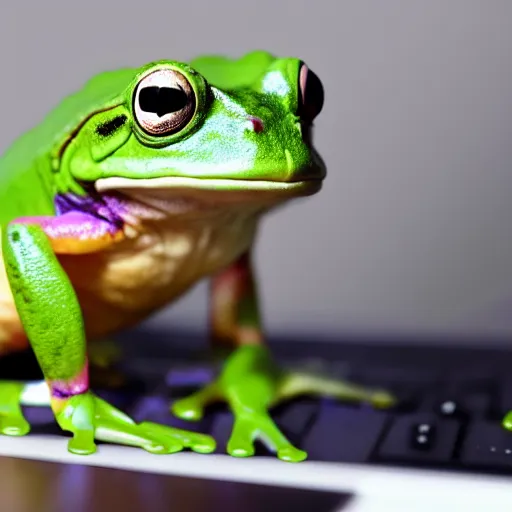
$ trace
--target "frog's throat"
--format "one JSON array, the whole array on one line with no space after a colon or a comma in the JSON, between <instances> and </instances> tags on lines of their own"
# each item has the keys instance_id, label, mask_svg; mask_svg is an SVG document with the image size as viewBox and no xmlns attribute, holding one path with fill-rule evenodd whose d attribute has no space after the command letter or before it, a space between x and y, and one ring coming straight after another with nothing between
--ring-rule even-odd
<instances>
[{"instance_id":1,"label":"frog's throat","mask_svg":"<svg viewBox=\"0 0 512 512\"><path fill-rule=\"evenodd\" d=\"M188 195L201 194L206 192L210 194L218 192L231 193L252 193L257 196L267 194L277 197L284 196L305 196L314 194L320 190L322 183L320 179L289 182L278 182L258 180L216 179L181 177L162 177L147 179L134 179L117 177L101 178L95 182L95 188L100 193L114 190L128 195L132 192L144 191L161 195Z\"/></svg>"}]
</instances>

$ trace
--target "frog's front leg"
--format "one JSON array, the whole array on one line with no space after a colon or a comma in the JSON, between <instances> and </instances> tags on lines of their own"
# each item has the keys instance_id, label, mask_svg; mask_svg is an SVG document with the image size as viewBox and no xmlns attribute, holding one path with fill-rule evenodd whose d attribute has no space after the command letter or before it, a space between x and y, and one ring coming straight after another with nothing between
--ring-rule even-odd
<instances>
[{"instance_id":1,"label":"frog's front leg","mask_svg":"<svg viewBox=\"0 0 512 512\"><path fill-rule=\"evenodd\" d=\"M21 322L43 372L50 394L50 404L60 428L74 434L68 445L69 451L80 454L90 454L96 450L95 439L140 447L153 453L172 453L187 447L200 452L210 452L215 449L215 443L210 437L150 423L137 424L126 415L95 395L89 388L89 376L84 323L79 303L70 280L60 265L54 251L60 250L68 254L89 252L114 241L123 234L108 231L109 226L97 225L103 221L77 216L68 217L21 219L9 226L2 234L3 256L7 274ZM17 429L1 431L19 435L27 432L27 425L20 420L19 407L21 389L10 389L0 386L0 401L4 390L11 402L4 400L11 410L10 419L18 421Z\"/></svg>"},{"instance_id":2,"label":"frog's front leg","mask_svg":"<svg viewBox=\"0 0 512 512\"><path fill-rule=\"evenodd\" d=\"M377 406L385 407L393 404L393 397L384 391L367 389L347 382L296 372L286 372L277 367L263 340L255 281L249 254L244 254L235 264L213 279L211 289L211 312L212 334L217 343L235 346L236 350L230 355L218 379L192 396L175 402L173 412L182 419L196 420L202 417L205 406L219 400L226 400L234 415L234 426L227 448L228 453L234 456L250 456L254 454L254 441L259 438L277 452L277 456L282 460L298 462L306 458L307 454L293 446L280 431L269 414L269 410L280 402L301 395L322 395L344 400L369 402Z\"/></svg>"}]
</instances>

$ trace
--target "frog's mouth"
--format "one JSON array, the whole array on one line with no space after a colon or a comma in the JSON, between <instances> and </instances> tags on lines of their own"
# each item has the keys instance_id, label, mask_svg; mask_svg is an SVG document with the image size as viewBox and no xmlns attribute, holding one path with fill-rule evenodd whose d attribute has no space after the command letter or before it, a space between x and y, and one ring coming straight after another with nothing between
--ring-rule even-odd
<instances>
[{"instance_id":1,"label":"frog's mouth","mask_svg":"<svg viewBox=\"0 0 512 512\"><path fill-rule=\"evenodd\" d=\"M279 202L288 198L295 197L308 196L316 193L321 189L322 180L316 179L287 182L261 181L257 180L221 179L192 178L188 177L161 177L146 179L136 179L115 177L97 179L95 186L97 192L101 193L114 191L139 199L171 200L182 199L189 199L209 203L238 202Z\"/></svg>"}]
</instances>

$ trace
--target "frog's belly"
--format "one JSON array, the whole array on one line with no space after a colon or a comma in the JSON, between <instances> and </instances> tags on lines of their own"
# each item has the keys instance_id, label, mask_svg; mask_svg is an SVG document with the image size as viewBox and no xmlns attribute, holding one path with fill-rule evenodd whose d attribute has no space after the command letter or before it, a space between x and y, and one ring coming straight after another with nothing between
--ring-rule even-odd
<instances>
[{"instance_id":1,"label":"frog's belly","mask_svg":"<svg viewBox=\"0 0 512 512\"><path fill-rule=\"evenodd\" d=\"M60 257L61 262L75 288L83 313L89 338L103 336L134 325L181 296L200 280L225 268L250 247L254 236L255 222L234 222L217 230L210 227L198 230L178 231L162 226L136 239L121 243L112 250L97 254Z\"/></svg>"},{"instance_id":2,"label":"frog's belly","mask_svg":"<svg viewBox=\"0 0 512 512\"><path fill-rule=\"evenodd\" d=\"M243 216L239 214L209 222L202 222L177 229L169 222L161 222L146 226L145 233L120 243L110 250L99 253L58 257L75 290L83 313L88 338L92 339L110 334L138 323L160 308L178 298L199 280L224 268L250 247L256 230L256 218L252 215ZM26 347L28 343L15 307L0 253L0 353Z\"/></svg>"}]
</instances>

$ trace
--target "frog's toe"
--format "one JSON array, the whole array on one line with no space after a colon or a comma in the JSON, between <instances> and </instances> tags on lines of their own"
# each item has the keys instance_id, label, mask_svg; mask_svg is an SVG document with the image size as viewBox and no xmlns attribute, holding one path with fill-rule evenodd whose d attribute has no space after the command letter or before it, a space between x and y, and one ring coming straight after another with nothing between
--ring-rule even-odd
<instances>
[{"instance_id":1,"label":"frog's toe","mask_svg":"<svg viewBox=\"0 0 512 512\"><path fill-rule=\"evenodd\" d=\"M255 451L254 445L252 440L253 434L248 425L243 425L239 419L235 424L235 427L229 440L227 446L227 453L234 457L250 457L254 455Z\"/></svg>"},{"instance_id":2,"label":"frog's toe","mask_svg":"<svg viewBox=\"0 0 512 512\"><path fill-rule=\"evenodd\" d=\"M0 432L5 435L14 436L23 436L29 433L30 429L30 425L26 420L21 413L19 414L7 415L0 417Z\"/></svg>"},{"instance_id":3,"label":"frog's toe","mask_svg":"<svg viewBox=\"0 0 512 512\"><path fill-rule=\"evenodd\" d=\"M186 445L186 447L191 449L192 451L205 454L214 452L216 448L216 443L214 439L210 436L203 434L199 434L193 433L190 437L190 441Z\"/></svg>"},{"instance_id":4,"label":"frog's toe","mask_svg":"<svg viewBox=\"0 0 512 512\"><path fill-rule=\"evenodd\" d=\"M24 384L20 382L16 382L0 381L0 433L5 435L14 436L22 436L28 434L30 430L30 425L24 417L20 406L21 400L21 395L24 388Z\"/></svg>"},{"instance_id":5,"label":"frog's toe","mask_svg":"<svg viewBox=\"0 0 512 512\"><path fill-rule=\"evenodd\" d=\"M255 450L254 446L250 443L244 440L234 438L230 440L228 444L227 449L228 454L234 457L241 457L239 458L247 457L251 457L255 454Z\"/></svg>"},{"instance_id":6,"label":"frog's toe","mask_svg":"<svg viewBox=\"0 0 512 512\"><path fill-rule=\"evenodd\" d=\"M275 450L279 459L288 462L299 462L305 460L307 457L307 453L293 446L280 430L270 416L267 415L261 419L259 427L260 427L260 438L268 444Z\"/></svg>"},{"instance_id":7,"label":"frog's toe","mask_svg":"<svg viewBox=\"0 0 512 512\"><path fill-rule=\"evenodd\" d=\"M77 430L73 433L73 437L69 440L68 445L68 451L75 454L80 455L89 455L94 453L98 450L94 441L94 435L92 430Z\"/></svg>"},{"instance_id":8,"label":"frog's toe","mask_svg":"<svg viewBox=\"0 0 512 512\"><path fill-rule=\"evenodd\" d=\"M171 441L167 440L162 440L162 442L155 441L142 445L141 447L148 452L154 454L161 454L159 455L177 453L185 449L184 445L176 441Z\"/></svg>"},{"instance_id":9,"label":"frog's toe","mask_svg":"<svg viewBox=\"0 0 512 512\"><path fill-rule=\"evenodd\" d=\"M265 413L252 413L247 416L237 416L235 413L235 421L232 433L227 446L227 451L231 456L240 457L249 457L255 454L254 443L256 439L262 440L270 450L276 452L279 459L288 462L299 462L307 458L307 453L293 446L282 433L266 411Z\"/></svg>"},{"instance_id":10,"label":"frog's toe","mask_svg":"<svg viewBox=\"0 0 512 512\"><path fill-rule=\"evenodd\" d=\"M387 391L385 390L376 390L371 397L371 404L375 407L384 409L392 407L396 405L397 401L396 397Z\"/></svg>"},{"instance_id":11,"label":"frog's toe","mask_svg":"<svg viewBox=\"0 0 512 512\"><path fill-rule=\"evenodd\" d=\"M147 441L142 443L141 442L141 447L148 452L155 454L170 454L182 451L186 448L184 443L179 440L181 439L175 439L171 434L173 428L149 422L144 422L137 425L137 429L140 433L141 437Z\"/></svg>"},{"instance_id":12,"label":"frog's toe","mask_svg":"<svg viewBox=\"0 0 512 512\"><path fill-rule=\"evenodd\" d=\"M159 439L163 440L166 445L177 451L187 448L198 453L210 453L215 451L216 445L215 441L212 437L208 435L171 427L150 422L142 422L139 426L142 430Z\"/></svg>"},{"instance_id":13,"label":"frog's toe","mask_svg":"<svg viewBox=\"0 0 512 512\"><path fill-rule=\"evenodd\" d=\"M287 462L299 462L304 461L307 457L307 452L299 449L291 445L278 449L277 455L280 460Z\"/></svg>"},{"instance_id":14,"label":"frog's toe","mask_svg":"<svg viewBox=\"0 0 512 512\"><path fill-rule=\"evenodd\" d=\"M204 405L193 396L191 396L177 401L172 404L171 409L172 413L177 417L184 420L193 421L198 421L203 417L204 413Z\"/></svg>"},{"instance_id":15,"label":"frog's toe","mask_svg":"<svg viewBox=\"0 0 512 512\"><path fill-rule=\"evenodd\" d=\"M341 401L362 402L366 402L380 408L385 408L393 406L397 400L392 394L385 390L374 389L339 379L311 374L304 372L290 372L285 377L282 382L279 392L279 399L287 399L302 395L306 395L328 397Z\"/></svg>"},{"instance_id":16,"label":"frog's toe","mask_svg":"<svg viewBox=\"0 0 512 512\"><path fill-rule=\"evenodd\" d=\"M235 413L235 417L233 429L227 445L227 451L229 455L236 457L251 457L255 454L254 441L258 438L266 437L265 429L260 429L263 414L252 413L247 416Z\"/></svg>"},{"instance_id":17,"label":"frog's toe","mask_svg":"<svg viewBox=\"0 0 512 512\"><path fill-rule=\"evenodd\" d=\"M206 386L195 393L185 398L178 400L171 405L171 410L174 415L181 419L191 421L197 421L202 418L206 407L220 398L219 391L217 385L214 383Z\"/></svg>"},{"instance_id":18,"label":"frog's toe","mask_svg":"<svg viewBox=\"0 0 512 512\"><path fill-rule=\"evenodd\" d=\"M108 442L137 446L153 454L172 454L184 450L186 447L184 443L171 435L174 429L170 427L162 426L161 430L157 424L145 423L138 424L132 423L131 424L118 422L107 426L100 421L96 430L96 439ZM84 439L82 443L86 450L91 446L92 440ZM77 438L76 431L73 439Z\"/></svg>"}]
</instances>

